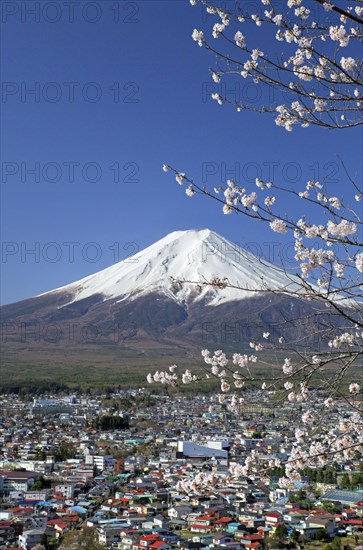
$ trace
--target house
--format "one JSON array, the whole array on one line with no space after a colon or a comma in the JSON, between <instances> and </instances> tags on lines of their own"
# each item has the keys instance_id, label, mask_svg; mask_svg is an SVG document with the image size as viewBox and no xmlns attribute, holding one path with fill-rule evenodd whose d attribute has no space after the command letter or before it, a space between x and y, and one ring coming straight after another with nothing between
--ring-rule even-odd
<instances>
[{"instance_id":1,"label":"house","mask_svg":"<svg viewBox=\"0 0 363 550\"><path fill-rule=\"evenodd\" d=\"M37 477L38 473L34 472L24 471L18 471L16 470L12 471L0 470L0 475L1 481L0 486L2 495L8 496L11 491L20 491L25 492L34 484Z\"/></svg>"},{"instance_id":2,"label":"house","mask_svg":"<svg viewBox=\"0 0 363 550\"><path fill-rule=\"evenodd\" d=\"M314 539L318 531L322 529L326 529L330 538L331 538L335 535L336 529L335 517L329 514L325 516L321 515L312 516L308 516L305 521L304 521L299 524L294 525L294 528L300 533L306 537L310 539Z\"/></svg>"},{"instance_id":3,"label":"house","mask_svg":"<svg viewBox=\"0 0 363 550\"><path fill-rule=\"evenodd\" d=\"M232 542L235 542L233 536L226 533L221 533L213 536L213 544L216 545L222 546Z\"/></svg>"},{"instance_id":4,"label":"house","mask_svg":"<svg viewBox=\"0 0 363 550\"><path fill-rule=\"evenodd\" d=\"M141 548L148 548L155 542L160 539L160 535L155 533L152 534L144 535L140 537L138 546Z\"/></svg>"},{"instance_id":5,"label":"house","mask_svg":"<svg viewBox=\"0 0 363 550\"><path fill-rule=\"evenodd\" d=\"M308 527L316 527L319 529L325 528L328 533L329 537L333 537L336 530L336 526L335 517L327 514L328 515L320 515L316 516L312 515L306 518L305 522Z\"/></svg>"},{"instance_id":6,"label":"house","mask_svg":"<svg viewBox=\"0 0 363 550\"><path fill-rule=\"evenodd\" d=\"M196 533L206 533L211 531L212 529L213 531L213 527L212 525L208 525L204 523L195 523L197 522L190 524L190 531Z\"/></svg>"},{"instance_id":7,"label":"house","mask_svg":"<svg viewBox=\"0 0 363 550\"><path fill-rule=\"evenodd\" d=\"M131 529L126 531L121 531L120 536L121 543L120 545L123 550L131 550L134 545L136 545L139 540L140 536L138 530Z\"/></svg>"},{"instance_id":8,"label":"house","mask_svg":"<svg viewBox=\"0 0 363 550\"><path fill-rule=\"evenodd\" d=\"M179 546L181 550L204 550L208 545L200 541L192 541L185 540L181 541Z\"/></svg>"},{"instance_id":9,"label":"house","mask_svg":"<svg viewBox=\"0 0 363 550\"><path fill-rule=\"evenodd\" d=\"M24 531L21 535L19 535L18 541L20 548L28 550L39 544L46 529L33 529Z\"/></svg>"},{"instance_id":10,"label":"house","mask_svg":"<svg viewBox=\"0 0 363 550\"><path fill-rule=\"evenodd\" d=\"M104 527L98 528L98 538L100 543L106 545L104 546L109 547L114 544L119 542L121 538L120 535L120 527L118 526L106 526Z\"/></svg>"},{"instance_id":11,"label":"house","mask_svg":"<svg viewBox=\"0 0 363 550\"><path fill-rule=\"evenodd\" d=\"M282 523L282 516L280 513L276 512L268 512L267 514L266 512L265 519L266 525L269 525L275 527L280 523Z\"/></svg>"},{"instance_id":12,"label":"house","mask_svg":"<svg viewBox=\"0 0 363 550\"><path fill-rule=\"evenodd\" d=\"M165 518L165 517L159 514L160 515L156 515L153 519L153 521L156 527L163 529L168 529L168 522Z\"/></svg>"},{"instance_id":13,"label":"house","mask_svg":"<svg viewBox=\"0 0 363 550\"><path fill-rule=\"evenodd\" d=\"M42 489L44 490L40 490L32 491L34 490L29 490L24 493L24 500L30 501L34 501L43 502L47 500L51 492L49 489Z\"/></svg>"},{"instance_id":14,"label":"house","mask_svg":"<svg viewBox=\"0 0 363 550\"><path fill-rule=\"evenodd\" d=\"M156 541L149 546L150 549L155 550L171 550L171 545L170 545L164 541L158 540L160 541Z\"/></svg>"},{"instance_id":15,"label":"house","mask_svg":"<svg viewBox=\"0 0 363 550\"><path fill-rule=\"evenodd\" d=\"M229 523L233 522L233 518L228 516L223 516L215 521L214 520L214 525L216 528L217 529L225 530Z\"/></svg>"},{"instance_id":16,"label":"house","mask_svg":"<svg viewBox=\"0 0 363 550\"><path fill-rule=\"evenodd\" d=\"M246 548L260 550L258 549L263 548L263 535L257 533L255 534L251 534L245 535L239 539L240 545L241 543L242 548Z\"/></svg>"},{"instance_id":17,"label":"house","mask_svg":"<svg viewBox=\"0 0 363 550\"><path fill-rule=\"evenodd\" d=\"M68 531L70 527L68 522L64 521L60 519L54 519L52 520L48 520L47 525L47 527L53 527L56 533L57 538L61 535Z\"/></svg>"},{"instance_id":18,"label":"house","mask_svg":"<svg viewBox=\"0 0 363 550\"><path fill-rule=\"evenodd\" d=\"M59 493L64 497L67 499L72 499L74 495L74 493L75 485L73 484L67 483L69 484L56 484L54 488L54 492Z\"/></svg>"},{"instance_id":19,"label":"house","mask_svg":"<svg viewBox=\"0 0 363 550\"><path fill-rule=\"evenodd\" d=\"M246 529L245 525L244 524L232 521L233 522L229 522L226 528L226 532L234 534L240 531L245 531Z\"/></svg>"}]
</instances>

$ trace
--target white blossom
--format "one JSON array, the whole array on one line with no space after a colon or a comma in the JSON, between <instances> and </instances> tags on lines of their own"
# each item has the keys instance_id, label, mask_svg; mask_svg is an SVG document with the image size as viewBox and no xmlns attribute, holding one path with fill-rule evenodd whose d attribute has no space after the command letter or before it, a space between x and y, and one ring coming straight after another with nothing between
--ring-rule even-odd
<instances>
[{"instance_id":1,"label":"white blossom","mask_svg":"<svg viewBox=\"0 0 363 550\"><path fill-rule=\"evenodd\" d=\"M282 368L283 372L285 375L289 375L293 373L293 367L291 363L291 359L286 357Z\"/></svg>"},{"instance_id":2,"label":"white blossom","mask_svg":"<svg viewBox=\"0 0 363 550\"><path fill-rule=\"evenodd\" d=\"M355 383L351 383L349 387L349 392L353 394L355 394L359 393L360 389L360 388L359 384Z\"/></svg>"},{"instance_id":3,"label":"white blossom","mask_svg":"<svg viewBox=\"0 0 363 550\"><path fill-rule=\"evenodd\" d=\"M358 270L359 271L363 273L363 252L357 254L355 262L356 267Z\"/></svg>"},{"instance_id":4,"label":"white blossom","mask_svg":"<svg viewBox=\"0 0 363 550\"><path fill-rule=\"evenodd\" d=\"M176 176L176 181L181 185L182 185L186 176L185 173L178 173Z\"/></svg>"},{"instance_id":5,"label":"white blossom","mask_svg":"<svg viewBox=\"0 0 363 550\"><path fill-rule=\"evenodd\" d=\"M276 200L274 196L269 196L264 199L264 204L267 206L271 206L275 203L275 199Z\"/></svg>"},{"instance_id":6,"label":"white blossom","mask_svg":"<svg viewBox=\"0 0 363 550\"><path fill-rule=\"evenodd\" d=\"M223 99L221 95L217 93L213 93L211 97L218 102L218 104L222 105L223 103Z\"/></svg>"},{"instance_id":7,"label":"white blossom","mask_svg":"<svg viewBox=\"0 0 363 550\"><path fill-rule=\"evenodd\" d=\"M221 33L225 30L225 25L222 23L215 23L213 27L213 31L212 34L214 38L218 38Z\"/></svg>"},{"instance_id":8,"label":"white blossom","mask_svg":"<svg viewBox=\"0 0 363 550\"><path fill-rule=\"evenodd\" d=\"M347 36L345 27L341 24L340 27L336 26L330 26L329 31L329 33L331 40L335 41L339 41L339 46L343 47L347 46L349 41L349 36Z\"/></svg>"},{"instance_id":9,"label":"white blossom","mask_svg":"<svg viewBox=\"0 0 363 550\"><path fill-rule=\"evenodd\" d=\"M354 222L350 222L347 220L343 219L339 224L336 224L330 220L328 221L327 228L330 234L337 236L348 236L348 235L356 233L357 229L356 225Z\"/></svg>"},{"instance_id":10,"label":"white blossom","mask_svg":"<svg viewBox=\"0 0 363 550\"><path fill-rule=\"evenodd\" d=\"M314 417L313 413L309 410L302 415L302 420L304 424L309 424L313 423L315 418Z\"/></svg>"},{"instance_id":11,"label":"white blossom","mask_svg":"<svg viewBox=\"0 0 363 550\"><path fill-rule=\"evenodd\" d=\"M351 71L355 68L356 64L356 60L354 58L350 57L342 57L340 61L340 63L342 67L345 71Z\"/></svg>"},{"instance_id":12,"label":"white blossom","mask_svg":"<svg viewBox=\"0 0 363 550\"><path fill-rule=\"evenodd\" d=\"M269 223L270 226L273 231L279 233L283 233L281 234L287 233L287 230L286 223L281 220L277 219L275 219Z\"/></svg>"},{"instance_id":13,"label":"white blossom","mask_svg":"<svg viewBox=\"0 0 363 550\"><path fill-rule=\"evenodd\" d=\"M203 46L204 38L203 32L199 30L195 29L194 28L192 35L193 40L197 42L200 47Z\"/></svg>"},{"instance_id":14,"label":"white blossom","mask_svg":"<svg viewBox=\"0 0 363 550\"><path fill-rule=\"evenodd\" d=\"M244 35L239 31L238 31L235 33L234 40L236 44L236 45L242 48L245 48L246 44Z\"/></svg>"}]
</instances>

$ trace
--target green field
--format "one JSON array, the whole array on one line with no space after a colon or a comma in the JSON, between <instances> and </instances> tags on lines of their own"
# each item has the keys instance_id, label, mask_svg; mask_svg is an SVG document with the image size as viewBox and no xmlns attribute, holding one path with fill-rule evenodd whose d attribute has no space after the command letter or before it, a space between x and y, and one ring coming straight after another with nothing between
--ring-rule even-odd
<instances>
[{"instance_id":1,"label":"green field","mask_svg":"<svg viewBox=\"0 0 363 550\"><path fill-rule=\"evenodd\" d=\"M3 356L1 366L0 391L4 392L31 389L35 391L45 391L55 384L60 388L101 390L105 388L134 388L147 386L146 377L148 373L158 370L165 370L172 364L176 363L181 369L191 368L194 372L198 372L202 364L200 353L187 355L177 347L165 351L148 349L146 353L124 347L113 348L97 346L93 347L83 347L76 350L57 347L50 351L45 349L27 349L19 350L16 354ZM267 377L281 375L281 365L284 359L274 357L271 362L255 363L253 370L261 382ZM353 381L360 381L362 377L362 368L357 365L350 368L343 385ZM218 389L217 381L205 381L202 386L206 389ZM325 371L326 376L331 378L335 369L331 367ZM181 386L182 390L188 390L190 386Z\"/></svg>"}]
</instances>

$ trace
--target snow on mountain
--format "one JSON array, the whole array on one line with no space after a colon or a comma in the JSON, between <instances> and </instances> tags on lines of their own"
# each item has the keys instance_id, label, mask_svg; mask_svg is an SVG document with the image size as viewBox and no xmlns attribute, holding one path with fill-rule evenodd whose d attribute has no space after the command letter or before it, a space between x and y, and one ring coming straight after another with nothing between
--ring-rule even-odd
<instances>
[{"instance_id":1,"label":"snow on mountain","mask_svg":"<svg viewBox=\"0 0 363 550\"><path fill-rule=\"evenodd\" d=\"M67 305L97 294L103 295L105 300L112 299L116 302L134 299L140 296L155 292L164 294L177 302L186 304L204 299L208 305L217 305L251 296L251 290L258 291L265 289L283 289L287 292L295 292L299 290L298 278L288 275L267 261L262 261L251 253L242 249L209 229L197 230L175 231L133 256L99 272L47 293L66 292L73 296ZM186 284L176 290L171 283L170 277L179 280L184 280L196 282L211 281L214 277L227 278L229 283L249 290L229 288L223 289L204 287L201 293L197 292L195 284Z\"/></svg>"}]
</instances>

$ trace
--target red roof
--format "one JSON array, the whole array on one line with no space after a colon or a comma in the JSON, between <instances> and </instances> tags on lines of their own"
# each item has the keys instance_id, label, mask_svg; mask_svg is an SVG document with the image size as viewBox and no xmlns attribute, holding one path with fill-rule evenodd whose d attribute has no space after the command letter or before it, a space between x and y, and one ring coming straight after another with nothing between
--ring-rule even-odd
<instances>
[{"instance_id":1,"label":"red roof","mask_svg":"<svg viewBox=\"0 0 363 550\"><path fill-rule=\"evenodd\" d=\"M291 508L290 511L292 513L305 514L307 514L310 513L306 510L298 508Z\"/></svg>"},{"instance_id":2,"label":"red roof","mask_svg":"<svg viewBox=\"0 0 363 550\"><path fill-rule=\"evenodd\" d=\"M363 520L357 519L352 519L348 520L342 521L342 524L345 525L352 525L363 526Z\"/></svg>"},{"instance_id":3,"label":"red roof","mask_svg":"<svg viewBox=\"0 0 363 550\"><path fill-rule=\"evenodd\" d=\"M269 512L271 513L266 513L265 516L266 517L280 518L281 516L281 514L274 512Z\"/></svg>"},{"instance_id":4,"label":"red roof","mask_svg":"<svg viewBox=\"0 0 363 550\"><path fill-rule=\"evenodd\" d=\"M214 524L223 523L228 523L234 520L230 517L222 517L214 522L216 523Z\"/></svg>"},{"instance_id":5,"label":"red roof","mask_svg":"<svg viewBox=\"0 0 363 550\"><path fill-rule=\"evenodd\" d=\"M64 521L72 523L77 523L79 521L79 517L77 516L63 516L62 519Z\"/></svg>"},{"instance_id":6,"label":"red roof","mask_svg":"<svg viewBox=\"0 0 363 550\"><path fill-rule=\"evenodd\" d=\"M243 540L256 541L261 541L263 537L259 534L249 534L251 535L247 535L243 536Z\"/></svg>"},{"instance_id":7,"label":"red roof","mask_svg":"<svg viewBox=\"0 0 363 550\"><path fill-rule=\"evenodd\" d=\"M69 525L67 523L63 522L57 522L56 524L56 528L57 526L58 528L63 530L69 527Z\"/></svg>"}]
</instances>

